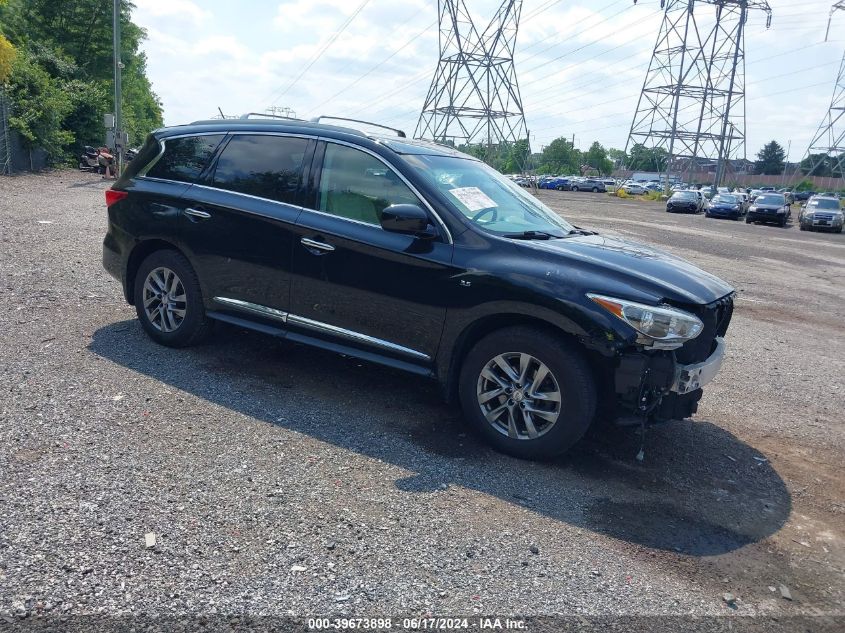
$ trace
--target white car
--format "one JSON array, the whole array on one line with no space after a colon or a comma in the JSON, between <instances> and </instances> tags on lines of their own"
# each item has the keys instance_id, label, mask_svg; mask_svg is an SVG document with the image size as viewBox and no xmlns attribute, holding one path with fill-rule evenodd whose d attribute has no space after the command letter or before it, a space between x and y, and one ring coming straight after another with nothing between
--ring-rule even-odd
<instances>
[{"instance_id":1,"label":"white car","mask_svg":"<svg viewBox=\"0 0 845 633\"><path fill-rule=\"evenodd\" d=\"M624 185L621 189L627 194L632 195L641 195L645 194L648 190L641 185L633 183Z\"/></svg>"}]
</instances>

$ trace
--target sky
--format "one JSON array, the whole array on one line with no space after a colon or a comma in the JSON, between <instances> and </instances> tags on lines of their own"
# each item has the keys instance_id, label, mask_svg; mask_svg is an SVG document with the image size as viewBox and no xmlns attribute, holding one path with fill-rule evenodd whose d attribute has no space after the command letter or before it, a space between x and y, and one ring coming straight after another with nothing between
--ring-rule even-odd
<instances>
[{"instance_id":1,"label":"sky","mask_svg":"<svg viewBox=\"0 0 845 633\"><path fill-rule=\"evenodd\" d=\"M412 134L438 61L437 0L135 0L134 21L148 31L145 43L149 78L163 103L165 124L174 125L211 117L221 111L227 115L264 111L271 106L291 108L299 118L330 115L364 119L401 128ZM559 136L576 139L576 146L585 151L594 140L607 147L624 148L661 22L659 0L593 0L524 0L516 47L515 65L533 150L537 151ZM845 45L845 11L835 15L828 42L824 42L831 0L768 0L775 16L768 30L763 12L752 12L746 27L746 96L747 154L752 160L763 144L774 139L783 145L792 160L800 160L828 107ZM502 0L464 0L477 25L485 26Z\"/></svg>"}]
</instances>

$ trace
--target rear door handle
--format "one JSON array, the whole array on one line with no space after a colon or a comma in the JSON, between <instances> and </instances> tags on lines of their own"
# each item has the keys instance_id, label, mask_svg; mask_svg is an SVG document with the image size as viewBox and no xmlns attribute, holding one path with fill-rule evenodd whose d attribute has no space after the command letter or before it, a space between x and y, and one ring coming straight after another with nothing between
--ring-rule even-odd
<instances>
[{"instance_id":1,"label":"rear door handle","mask_svg":"<svg viewBox=\"0 0 845 633\"><path fill-rule=\"evenodd\" d=\"M312 248L328 252L334 251L335 247L329 244L317 241L307 238L302 238L300 243L309 248Z\"/></svg>"},{"instance_id":2,"label":"rear door handle","mask_svg":"<svg viewBox=\"0 0 845 633\"><path fill-rule=\"evenodd\" d=\"M191 217L199 219L207 219L211 218L211 214L207 212L198 209L190 208L186 208L184 211L185 215L191 216Z\"/></svg>"}]
</instances>

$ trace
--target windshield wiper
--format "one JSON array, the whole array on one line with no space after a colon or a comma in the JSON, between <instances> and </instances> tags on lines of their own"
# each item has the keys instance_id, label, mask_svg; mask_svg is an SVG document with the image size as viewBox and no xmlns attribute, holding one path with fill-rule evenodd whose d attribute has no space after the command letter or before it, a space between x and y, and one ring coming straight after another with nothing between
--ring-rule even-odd
<instances>
[{"instance_id":1,"label":"windshield wiper","mask_svg":"<svg viewBox=\"0 0 845 633\"><path fill-rule=\"evenodd\" d=\"M530 240L534 239L539 240L560 239L562 236L541 231L527 230L527 231L511 233L504 233L503 236L509 238Z\"/></svg>"},{"instance_id":2,"label":"windshield wiper","mask_svg":"<svg viewBox=\"0 0 845 633\"><path fill-rule=\"evenodd\" d=\"M585 236L598 235L598 233L594 231L589 231L576 227L569 231L568 235L581 235Z\"/></svg>"}]
</instances>

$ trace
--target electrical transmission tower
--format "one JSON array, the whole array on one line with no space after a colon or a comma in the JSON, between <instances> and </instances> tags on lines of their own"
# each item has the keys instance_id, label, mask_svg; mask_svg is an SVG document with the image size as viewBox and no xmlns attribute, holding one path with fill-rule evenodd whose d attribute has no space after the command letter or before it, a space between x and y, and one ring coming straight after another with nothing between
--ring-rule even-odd
<instances>
[{"instance_id":1,"label":"electrical transmission tower","mask_svg":"<svg viewBox=\"0 0 845 633\"><path fill-rule=\"evenodd\" d=\"M457 146L479 145L485 147L485 156L492 156L501 149L520 140L527 142L528 134L513 59L522 4L522 0L503 0L496 13L482 33L476 28L463 0L439 0L439 62L416 127L415 136Z\"/></svg>"},{"instance_id":2,"label":"electrical transmission tower","mask_svg":"<svg viewBox=\"0 0 845 633\"><path fill-rule=\"evenodd\" d=\"M636 161L636 151L646 150L656 159L655 171L666 171L666 186L668 190L669 171L689 172L702 160L716 162L715 187L721 184L732 157L745 158L745 27L750 9L767 13L767 29L771 23L772 11L766 0L660 0L665 12L626 145L626 152Z\"/></svg>"},{"instance_id":3,"label":"electrical transmission tower","mask_svg":"<svg viewBox=\"0 0 845 633\"><path fill-rule=\"evenodd\" d=\"M822 167L828 167L832 175L841 178L845 178L845 52L840 65L830 106L809 146L806 157L802 162L808 170L806 175L811 176L818 172ZM835 12L839 10L845 11L845 0L840 0L831 9L828 30L829 35L830 25ZM801 162L797 170L801 171Z\"/></svg>"}]
</instances>

